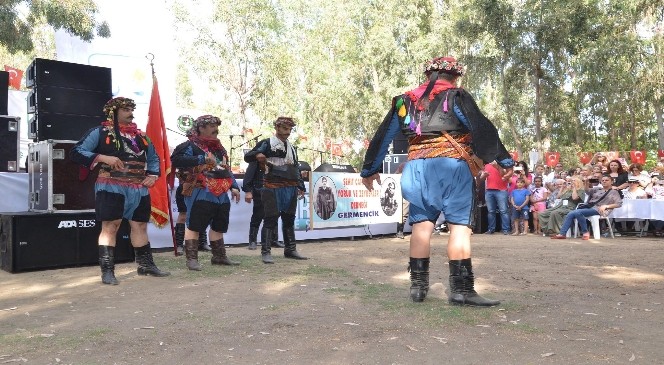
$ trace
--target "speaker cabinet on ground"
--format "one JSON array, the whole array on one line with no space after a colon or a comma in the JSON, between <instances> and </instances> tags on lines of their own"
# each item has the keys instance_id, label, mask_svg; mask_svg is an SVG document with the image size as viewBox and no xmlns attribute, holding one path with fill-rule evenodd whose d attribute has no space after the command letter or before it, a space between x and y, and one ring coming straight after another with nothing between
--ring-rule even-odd
<instances>
[{"instance_id":1,"label":"speaker cabinet on ground","mask_svg":"<svg viewBox=\"0 0 664 365\"><path fill-rule=\"evenodd\" d=\"M8 97L9 77L9 73L5 71L0 71L0 115L8 115Z\"/></svg>"},{"instance_id":2,"label":"speaker cabinet on ground","mask_svg":"<svg viewBox=\"0 0 664 365\"><path fill-rule=\"evenodd\" d=\"M18 172L20 167L20 152L19 137L20 119L19 117L0 115L0 172Z\"/></svg>"},{"instance_id":3,"label":"speaker cabinet on ground","mask_svg":"<svg viewBox=\"0 0 664 365\"><path fill-rule=\"evenodd\" d=\"M0 216L0 263L3 270L13 273L23 271L59 268L63 267L98 264L98 237L101 230L101 223L95 220L95 212L57 213L49 213L17 212L19 213L5 213ZM115 254L115 263L134 261L134 252L129 240L129 225L125 220L118 231Z\"/></svg>"},{"instance_id":4,"label":"speaker cabinet on ground","mask_svg":"<svg viewBox=\"0 0 664 365\"><path fill-rule=\"evenodd\" d=\"M110 68L78 64L46 59L36 58L31 64L26 71L26 87L30 88L34 87L53 86L74 89L105 92L111 92L112 88L112 74ZM98 107L101 108L103 104Z\"/></svg>"},{"instance_id":5,"label":"speaker cabinet on ground","mask_svg":"<svg viewBox=\"0 0 664 365\"><path fill-rule=\"evenodd\" d=\"M74 115L43 112L38 112L31 117L28 123L29 128L28 137L36 142L43 141L51 139L56 140L80 140L91 128L99 126L105 118L103 115L96 116Z\"/></svg>"},{"instance_id":6,"label":"speaker cabinet on ground","mask_svg":"<svg viewBox=\"0 0 664 365\"><path fill-rule=\"evenodd\" d=\"M30 144L28 156L29 192L30 199L29 204L30 211L51 212L65 210L87 210L95 208L95 198L94 187L96 174L91 172L84 181L79 181L80 167L69 159L70 152L77 141L70 141L48 140Z\"/></svg>"}]
</instances>

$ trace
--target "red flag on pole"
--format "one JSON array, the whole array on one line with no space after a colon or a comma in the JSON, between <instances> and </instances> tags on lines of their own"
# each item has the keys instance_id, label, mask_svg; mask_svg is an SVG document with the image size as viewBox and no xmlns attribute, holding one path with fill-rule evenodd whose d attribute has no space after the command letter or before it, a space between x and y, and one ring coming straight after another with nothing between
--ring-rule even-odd
<instances>
[{"instance_id":1,"label":"red flag on pole","mask_svg":"<svg viewBox=\"0 0 664 365\"><path fill-rule=\"evenodd\" d=\"M636 163L643 164L646 162L646 151L644 150L632 150L630 153L630 158L632 163Z\"/></svg>"},{"instance_id":2,"label":"red flag on pole","mask_svg":"<svg viewBox=\"0 0 664 365\"><path fill-rule=\"evenodd\" d=\"M146 133L152 142L156 151L160 159L160 168L161 174L154 186L150 188L151 208L151 221L161 229L169 220L169 197L167 185L167 177L171 169L170 152L167 139L166 130L161 104L157 79L153 74L153 87L149 107L148 120L146 129Z\"/></svg>"},{"instance_id":3,"label":"red flag on pole","mask_svg":"<svg viewBox=\"0 0 664 365\"><path fill-rule=\"evenodd\" d=\"M547 166L553 167L559 162L560 158L560 154L557 152L546 152L545 155L545 162Z\"/></svg>"},{"instance_id":4,"label":"red flag on pole","mask_svg":"<svg viewBox=\"0 0 664 365\"><path fill-rule=\"evenodd\" d=\"M7 86L10 86L17 90L20 90L21 82L24 72L21 70L5 65L4 67L5 71L9 73L9 85Z\"/></svg>"}]
</instances>

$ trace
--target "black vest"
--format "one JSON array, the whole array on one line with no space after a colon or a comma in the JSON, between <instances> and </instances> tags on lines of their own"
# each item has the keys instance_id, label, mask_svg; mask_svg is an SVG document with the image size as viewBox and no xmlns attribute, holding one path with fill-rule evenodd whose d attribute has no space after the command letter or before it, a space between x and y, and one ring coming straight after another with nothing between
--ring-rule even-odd
<instances>
[{"instance_id":1,"label":"black vest","mask_svg":"<svg viewBox=\"0 0 664 365\"><path fill-rule=\"evenodd\" d=\"M395 110L398 116L402 132L408 138L415 136L418 123L420 123L421 135L441 135L443 131L452 132L456 131L465 133L467 130L460 120L456 116L454 112L454 101L459 89L450 89L441 92L431 101L428 107L423 110L418 110L416 103L411 100L408 96L404 95L397 97L395 105ZM402 115L405 109L406 114Z\"/></svg>"}]
</instances>

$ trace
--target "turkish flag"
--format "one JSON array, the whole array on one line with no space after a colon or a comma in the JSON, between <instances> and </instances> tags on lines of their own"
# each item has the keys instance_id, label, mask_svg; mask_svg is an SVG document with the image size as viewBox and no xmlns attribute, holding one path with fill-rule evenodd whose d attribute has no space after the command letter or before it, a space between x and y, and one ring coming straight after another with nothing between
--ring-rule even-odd
<instances>
[{"instance_id":1,"label":"turkish flag","mask_svg":"<svg viewBox=\"0 0 664 365\"><path fill-rule=\"evenodd\" d=\"M171 171L170 152L167 139L166 131L158 87L158 83L156 78L153 74L153 87L149 106L148 119L146 130L146 134L151 141L159 157L160 163L160 175L155 184L150 188L151 212L151 221L160 228L169 222L170 210L170 199L167 184L167 177Z\"/></svg>"},{"instance_id":2,"label":"turkish flag","mask_svg":"<svg viewBox=\"0 0 664 365\"><path fill-rule=\"evenodd\" d=\"M21 89L20 88L24 72L21 70L5 65L4 67L5 71L9 73L9 85L17 90Z\"/></svg>"},{"instance_id":3,"label":"turkish flag","mask_svg":"<svg viewBox=\"0 0 664 365\"><path fill-rule=\"evenodd\" d=\"M630 153L631 162L634 163L644 164L646 161L646 151L644 150L641 151L637 150L632 150Z\"/></svg>"},{"instance_id":4,"label":"turkish flag","mask_svg":"<svg viewBox=\"0 0 664 365\"><path fill-rule=\"evenodd\" d=\"M332 149L332 155L339 156L343 156L342 152L342 148L340 144L333 144L331 145Z\"/></svg>"},{"instance_id":5,"label":"turkish flag","mask_svg":"<svg viewBox=\"0 0 664 365\"><path fill-rule=\"evenodd\" d=\"M620 155L620 152L618 151L610 151L602 153L607 157L607 161L609 161L609 162L613 160L619 159Z\"/></svg>"},{"instance_id":6,"label":"turkish flag","mask_svg":"<svg viewBox=\"0 0 664 365\"><path fill-rule=\"evenodd\" d=\"M511 151L509 152L511 156L514 161L518 161L519 159L519 155L518 151Z\"/></svg>"},{"instance_id":7,"label":"turkish flag","mask_svg":"<svg viewBox=\"0 0 664 365\"><path fill-rule=\"evenodd\" d=\"M664 157L664 150L658 150L658 157L660 158Z\"/></svg>"},{"instance_id":8,"label":"turkish flag","mask_svg":"<svg viewBox=\"0 0 664 365\"><path fill-rule=\"evenodd\" d=\"M577 155L578 156L581 163L585 165L586 164L590 163L593 157L593 154L590 152L578 152Z\"/></svg>"},{"instance_id":9,"label":"turkish flag","mask_svg":"<svg viewBox=\"0 0 664 365\"><path fill-rule=\"evenodd\" d=\"M551 167L555 167L555 165L559 163L560 158L560 154L557 152L546 152L545 155L545 162L547 166Z\"/></svg>"}]
</instances>

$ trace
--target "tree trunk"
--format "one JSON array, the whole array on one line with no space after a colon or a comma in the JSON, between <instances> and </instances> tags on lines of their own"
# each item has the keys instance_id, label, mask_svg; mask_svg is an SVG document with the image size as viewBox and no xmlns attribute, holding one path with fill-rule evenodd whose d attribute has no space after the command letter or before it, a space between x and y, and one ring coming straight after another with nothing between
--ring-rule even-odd
<instances>
[{"instance_id":1,"label":"tree trunk","mask_svg":"<svg viewBox=\"0 0 664 365\"><path fill-rule=\"evenodd\" d=\"M664 106L661 100L657 100L654 105L655 111L655 116L657 124L658 134L658 149L663 151L664 147Z\"/></svg>"}]
</instances>

